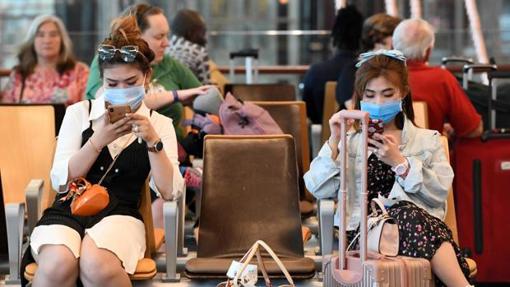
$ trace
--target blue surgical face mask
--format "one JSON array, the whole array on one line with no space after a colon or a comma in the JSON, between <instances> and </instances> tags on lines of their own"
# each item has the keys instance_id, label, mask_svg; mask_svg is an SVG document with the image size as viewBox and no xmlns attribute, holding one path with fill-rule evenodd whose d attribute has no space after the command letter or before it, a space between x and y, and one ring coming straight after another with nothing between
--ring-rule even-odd
<instances>
[{"instance_id":1,"label":"blue surgical face mask","mask_svg":"<svg viewBox=\"0 0 510 287\"><path fill-rule=\"evenodd\" d=\"M402 103L401 99L396 101L393 101L382 104L377 104L361 101L360 106L361 110L369 113L371 119L375 119L382 120L386 124L390 122L395 118L398 113L402 111Z\"/></svg>"},{"instance_id":2,"label":"blue surgical face mask","mask_svg":"<svg viewBox=\"0 0 510 287\"><path fill-rule=\"evenodd\" d=\"M105 101L113 105L123 105L127 104L131 107L131 111L134 112L139 108L142 102L145 95L145 88L144 85L136 86L126 88L104 88L104 95Z\"/></svg>"}]
</instances>

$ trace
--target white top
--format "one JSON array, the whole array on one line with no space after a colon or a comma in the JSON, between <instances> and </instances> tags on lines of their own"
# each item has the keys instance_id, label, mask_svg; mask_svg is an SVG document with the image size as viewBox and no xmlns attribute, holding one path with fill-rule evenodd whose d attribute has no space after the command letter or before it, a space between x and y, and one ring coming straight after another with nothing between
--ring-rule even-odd
<instances>
[{"instance_id":1,"label":"white top","mask_svg":"<svg viewBox=\"0 0 510 287\"><path fill-rule=\"evenodd\" d=\"M69 160L75 153L81 149L82 135L83 131L89 128L89 121L92 121L92 130L97 131L104 127L104 116L106 112L104 98L101 94L97 99L93 100L90 115L88 111L89 110L88 101L82 101L68 107L61 126L51 172L51 179L54 190L59 191L64 191L68 180L68 164ZM164 149L173 167L173 198L177 198L183 190L183 179L179 171L179 167L176 134L171 119L153 111L150 117L150 111L143 102L141 106L135 113L148 117L164 145ZM116 139L108 145L108 149L112 158L121 152L123 145L129 140L129 144L136 139L131 133ZM151 174L150 183L150 187L160 196Z\"/></svg>"},{"instance_id":2,"label":"white top","mask_svg":"<svg viewBox=\"0 0 510 287\"><path fill-rule=\"evenodd\" d=\"M402 130L400 152L408 161L410 168L405 179L397 176L388 197L383 203L388 207L401 200L409 201L414 203L439 219L443 219L446 212L446 199L454 177L453 171L448 161L443 147L440 140L440 134L436 131L418 128L406 119ZM331 158L332 152L327 141L311 164L310 169L304 176L305 186L317 198L321 199L325 198L340 197L339 193L341 165L340 154L335 161ZM347 150L346 183L347 193L346 214L347 230L355 230L360 222L361 200L360 192L361 188L361 173L367 171L362 171L361 140L361 133L350 133L347 139ZM339 210L334 218L335 226L339 224Z\"/></svg>"}]
</instances>

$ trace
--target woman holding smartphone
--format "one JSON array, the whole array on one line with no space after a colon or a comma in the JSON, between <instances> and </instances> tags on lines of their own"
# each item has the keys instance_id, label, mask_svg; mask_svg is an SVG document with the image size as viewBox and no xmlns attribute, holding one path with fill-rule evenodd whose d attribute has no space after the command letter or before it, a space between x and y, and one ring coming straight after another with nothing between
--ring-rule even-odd
<instances>
[{"instance_id":1,"label":"woman holding smartphone","mask_svg":"<svg viewBox=\"0 0 510 287\"><path fill-rule=\"evenodd\" d=\"M373 147L369 147L368 170L362 170L360 123L348 122L354 129L347 137L347 170L340 170L339 147L340 139L340 118L338 113L333 115L329 121L331 132L331 136L312 163L310 169L304 176L306 186L311 193L318 198L329 198L337 196L340 183L340 172L346 172L347 200L347 237L350 242L357 232L360 220L360 177L363 172L368 172L368 200L379 197L388 208L388 212L399 224L399 255L429 259L432 269L436 277L436 286L455 286L464 287L469 285L467 278L469 271L466 261L453 239L451 231L442 220L445 216L446 200L453 178L453 171L447 159L437 131L423 129L415 127L411 96L409 88L405 58L398 50L379 50L362 54L357 66L354 95L355 108L369 113L371 119L384 121L384 130L382 134L376 133L368 141ZM336 215L335 226L339 224Z\"/></svg>"},{"instance_id":2,"label":"woman holding smartphone","mask_svg":"<svg viewBox=\"0 0 510 287\"><path fill-rule=\"evenodd\" d=\"M72 215L70 206L71 200L66 200L66 192L58 194L52 206L45 211L30 237L30 248L25 257L32 255L39 266L33 281L33 286L74 286L79 276L84 286L132 286L128 274L134 273L138 260L143 258L146 246L144 224L138 210L141 189L149 175L151 188L159 192L164 199L173 200L179 196L182 178L178 170L176 137L171 119L147 108L143 102L147 85L151 76L151 63L155 54L141 37L134 17L124 17L114 23L111 35L100 44L98 50L99 67L103 82L104 93L96 99L77 103L68 108L60 131L51 176L54 189L63 191L73 178L83 177L93 184L105 177L101 183L109 193L110 201L107 207L94 216L83 217ZM114 122L110 120L106 105L129 106L131 112ZM137 138L143 139L138 143Z\"/></svg>"}]
</instances>

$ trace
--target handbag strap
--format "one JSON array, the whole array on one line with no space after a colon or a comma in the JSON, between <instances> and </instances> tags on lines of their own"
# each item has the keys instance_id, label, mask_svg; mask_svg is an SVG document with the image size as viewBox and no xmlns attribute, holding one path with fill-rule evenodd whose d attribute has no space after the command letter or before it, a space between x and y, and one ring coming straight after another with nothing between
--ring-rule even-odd
<instances>
[{"instance_id":1,"label":"handbag strap","mask_svg":"<svg viewBox=\"0 0 510 287\"><path fill-rule=\"evenodd\" d=\"M260 253L260 249L258 248L257 247L256 255L258 263L258 264L263 275L264 280L266 285L266 287L271 287L272 285L269 277L267 273L266 268L261 255Z\"/></svg>"},{"instance_id":2,"label":"handbag strap","mask_svg":"<svg viewBox=\"0 0 510 287\"><path fill-rule=\"evenodd\" d=\"M126 147L129 142L130 144L132 137L133 139L133 134L131 134L131 135L127 141L124 144L121 150L113 159L106 171L101 178L97 184L100 185L108 173L111 169L122 152ZM88 110L89 114L90 114L92 106L92 102L90 99L86 102L88 102ZM90 121L90 127L92 130L92 121ZM152 109L151 111L151 116L152 114Z\"/></svg>"},{"instance_id":3,"label":"handbag strap","mask_svg":"<svg viewBox=\"0 0 510 287\"><path fill-rule=\"evenodd\" d=\"M376 226L379 222L379 221L390 218L394 220L388 213L384 205L381 200L377 198L373 198L371 201L371 205L372 213L374 214L373 216L369 215L367 218L367 232ZM362 232L358 232L354 238L351 241L345 250L349 251L360 236ZM372 218L377 219L371 223L373 224L368 225L368 220L370 218ZM382 214L378 215L376 211L377 211L377 207L375 206L378 206L380 210L381 208Z\"/></svg>"},{"instance_id":4,"label":"handbag strap","mask_svg":"<svg viewBox=\"0 0 510 287\"><path fill-rule=\"evenodd\" d=\"M250 250L244 261L243 265L237 273L233 280L234 286L236 286L240 276L243 272L253 257L260 247L263 247L269 254L276 263L285 276L287 281L289 282L291 286L295 286L295 285L288 271L284 265L278 257L274 252L265 242L261 240L257 240Z\"/></svg>"},{"instance_id":5,"label":"handbag strap","mask_svg":"<svg viewBox=\"0 0 510 287\"><path fill-rule=\"evenodd\" d=\"M133 139L133 134L131 134L131 135L128 139L124 144L121 150L114 158L107 169L106 170L106 171L98 182L97 184L100 185L108 173L112 168L116 161L119 157L120 155L124 150L128 144L129 142L130 144L132 137Z\"/></svg>"},{"instance_id":6,"label":"handbag strap","mask_svg":"<svg viewBox=\"0 0 510 287\"><path fill-rule=\"evenodd\" d=\"M377 209L376 205L378 206L381 211L382 211L383 215L387 215L388 214L386 209L384 205L381 200L377 198L373 198L371 201L371 208L373 212L377 210L376 207Z\"/></svg>"}]
</instances>

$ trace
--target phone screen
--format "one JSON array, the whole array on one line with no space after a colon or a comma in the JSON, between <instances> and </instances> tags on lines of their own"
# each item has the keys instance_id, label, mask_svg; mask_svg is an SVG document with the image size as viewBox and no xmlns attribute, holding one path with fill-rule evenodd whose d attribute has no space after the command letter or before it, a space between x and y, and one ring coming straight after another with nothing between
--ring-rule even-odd
<instances>
[{"instance_id":1,"label":"phone screen","mask_svg":"<svg viewBox=\"0 0 510 287\"><path fill-rule=\"evenodd\" d=\"M382 135L384 131L384 122L381 120L374 119L370 119L368 125L368 138L374 139L373 138L374 134L377 133L381 134ZM373 145L369 143L369 146L373 147ZM380 141L379 139L378 141L382 143L381 139Z\"/></svg>"}]
</instances>

